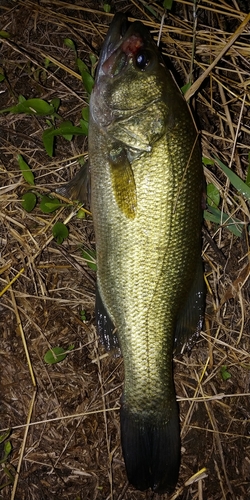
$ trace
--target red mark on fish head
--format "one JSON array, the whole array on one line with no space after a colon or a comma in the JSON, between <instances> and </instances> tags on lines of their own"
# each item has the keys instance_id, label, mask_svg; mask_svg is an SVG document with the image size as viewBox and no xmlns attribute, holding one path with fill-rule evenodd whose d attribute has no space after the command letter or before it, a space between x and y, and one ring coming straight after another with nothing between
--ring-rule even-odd
<instances>
[{"instance_id":1,"label":"red mark on fish head","mask_svg":"<svg viewBox=\"0 0 250 500\"><path fill-rule=\"evenodd\" d=\"M121 50L128 56L137 54L139 50L143 47L143 40L137 35L131 35L128 39L123 42L121 46Z\"/></svg>"},{"instance_id":2,"label":"red mark on fish head","mask_svg":"<svg viewBox=\"0 0 250 500\"><path fill-rule=\"evenodd\" d=\"M113 77L120 73L120 72L127 64L129 59L130 59L137 55L140 51L144 44L142 38L138 35L131 35L116 49L114 51L102 65L102 70L104 74L108 74Z\"/></svg>"}]
</instances>

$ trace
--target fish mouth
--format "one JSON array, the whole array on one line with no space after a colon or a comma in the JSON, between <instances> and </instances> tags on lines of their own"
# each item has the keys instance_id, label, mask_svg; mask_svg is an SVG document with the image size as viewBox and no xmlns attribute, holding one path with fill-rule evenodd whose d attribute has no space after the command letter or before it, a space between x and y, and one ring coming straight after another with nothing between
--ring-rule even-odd
<instances>
[{"instance_id":1,"label":"fish mouth","mask_svg":"<svg viewBox=\"0 0 250 500\"><path fill-rule=\"evenodd\" d=\"M121 13L116 13L109 27L99 58L96 74L96 79L102 76L107 74L107 70L104 69L103 66L120 46L121 42L127 31L129 27L129 23L125 14Z\"/></svg>"},{"instance_id":2,"label":"fish mouth","mask_svg":"<svg viewBox=\"0 0 250 500\"><path fill-rule=\"evenodd\" d=\"M99 61L96 73L96 81L103 76L109 75L111 78L117 75L127 65L129 58L133 57L144 47L148 33L144 33L145 29L141 22L130 23L128 20L126 15L122 13L116 13L111 23L108 31L100 54Z\"/></svg>"}]
</instances>

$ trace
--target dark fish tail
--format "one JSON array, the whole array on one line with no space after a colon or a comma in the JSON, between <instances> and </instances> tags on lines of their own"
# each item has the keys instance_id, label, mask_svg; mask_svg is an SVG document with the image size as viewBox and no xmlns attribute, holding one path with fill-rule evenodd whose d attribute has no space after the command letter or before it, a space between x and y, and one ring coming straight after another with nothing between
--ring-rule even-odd
<instances>
[{"instance_id":1,"label":"dark fish tail","mask_svg":"<svg viewBox=\"0 0 250 500\"><path fill-rule=\"evenodd\" d=\"M122 405L121 410L121 438L124 458L129 482L138 490L145 490L151 487L155 492L162 493L174 491L178 479L180 462L180 431L178 406L175 400L173 400L172 407L167 420L152 417L146 418L140 414L131 412L126 405Z\"/></svg>"}]
</instances>

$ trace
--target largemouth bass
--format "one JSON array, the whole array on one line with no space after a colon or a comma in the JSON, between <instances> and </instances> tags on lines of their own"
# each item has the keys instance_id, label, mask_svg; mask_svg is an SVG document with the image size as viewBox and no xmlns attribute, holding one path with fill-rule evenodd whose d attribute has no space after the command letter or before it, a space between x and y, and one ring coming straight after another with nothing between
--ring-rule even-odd
<instances>
[{"instance_id":1,"label":"largemouth bass","mask_svg":"<svg viewBox=\"0 0 250 500\"><path fill-rule=\"evenodd\" d=\"M145 26L139 22L128 24L125 15L117 14L111 24L101 52L94 87L90 101L89 150L91 181L91 203L96 239L97 261L97 288L96 311L98 330L107 348L117 345L117 337L124 361L125 380L120 412L122 449L129 481L139 490L151 489L160 493L173 490L178 480L180 460L180 437L179 418L174 386L172 360L174 346L186 340L201 328L204 303L204 288L201 255L202 195L203 176L197 134L187 105L162 59L154 42ZM71 192L82 187L79 178L71 185Z\"/></svg>"}]
</instances>

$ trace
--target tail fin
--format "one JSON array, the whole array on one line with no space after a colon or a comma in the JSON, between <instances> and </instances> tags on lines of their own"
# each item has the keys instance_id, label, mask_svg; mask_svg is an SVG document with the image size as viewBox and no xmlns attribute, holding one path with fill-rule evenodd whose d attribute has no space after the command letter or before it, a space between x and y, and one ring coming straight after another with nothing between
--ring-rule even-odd
<instances>
[{"instance_id":1,"label":"tail fin","mask_svg":"<svg viewBox=\"0 0 250 500\"><path fill-rule=\"evenodd\" d=\"M121 407L121 437L123 453L129 482L138 490L145 490L151 487L155 492L160 493L170 492L174 490L178 479L180 462L180 432L178 408L177 403L174 401L170 419L166 422L160 422L156 419L152 418L145 420L145 416L131 412L125 405Z\"/></svg>"}]
</instances>

